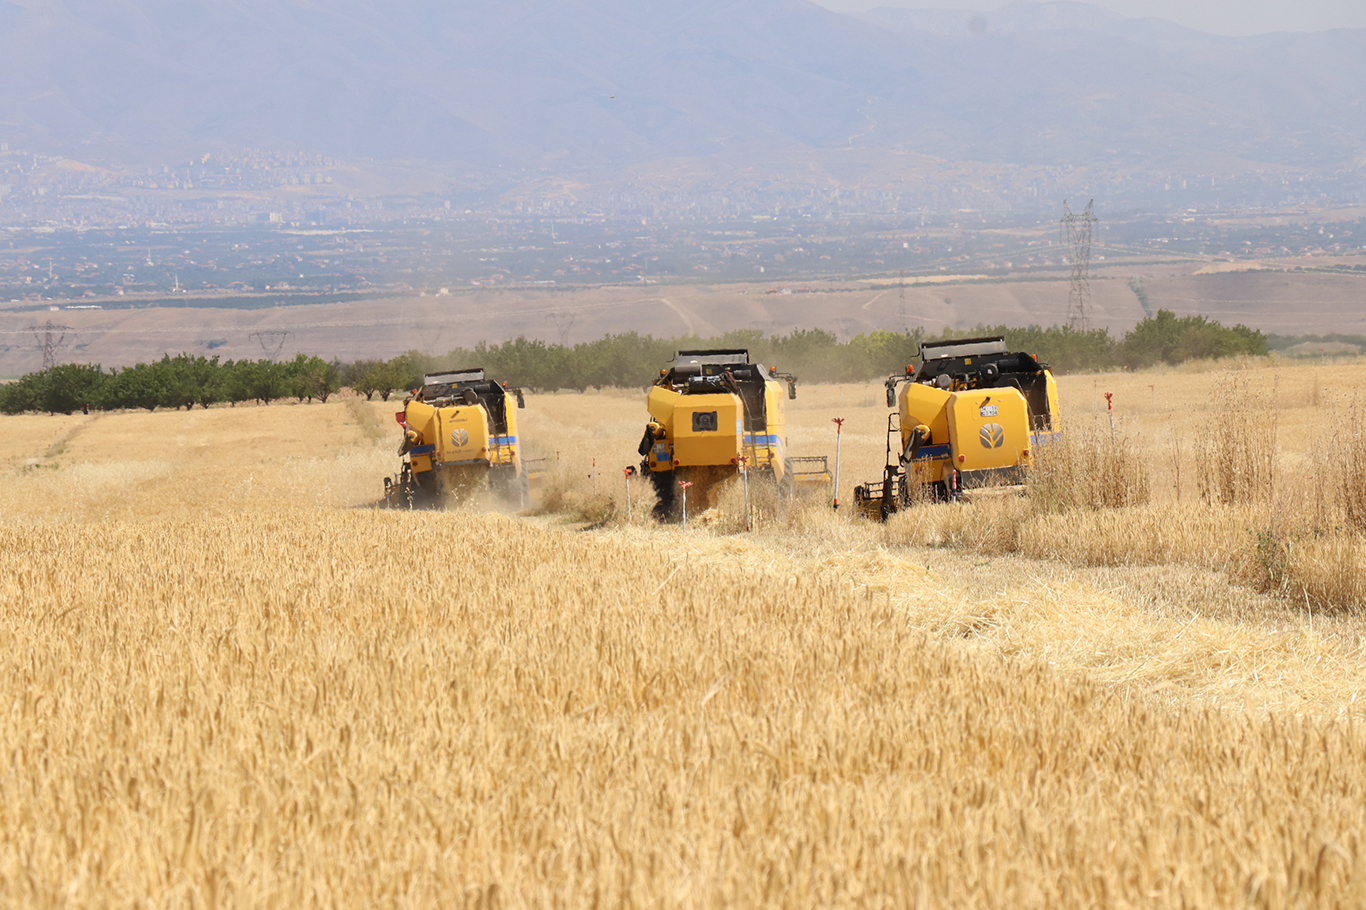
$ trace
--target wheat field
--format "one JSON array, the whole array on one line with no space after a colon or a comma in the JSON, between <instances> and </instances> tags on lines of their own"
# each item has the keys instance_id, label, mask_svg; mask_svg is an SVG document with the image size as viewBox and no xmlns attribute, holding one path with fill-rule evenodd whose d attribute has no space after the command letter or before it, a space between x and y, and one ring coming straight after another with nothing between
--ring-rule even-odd
<instances>
[{"instance_id":1,"label":"wheat field","mask_svg":"<svg viewBox=\"0 0 1366 910\"><path fill-rule=\"evenodd\" d=\"M0 898L4 906L265 907L915 906L920 907L1354 907L1366 904L1366 728L1359 704L1364 631L1357 610L1256 582L1237 559L1269 514L1291 524L1347 507L1314 489L1333 437L1350 431L1354 389L1366 388L1366 364L1238 365L1062 380L1069 430L1109 435L1103 392L1115 392L1117 433L1145 472L1142 503L1041 513L1019 496L916 510L880 527L814 502L782 511L758 508L753 533L740 532L734 490L715 517L680 530L645 521L643 484L626 519L624 478L645 414L639 391L529 396L520 433L533 453L557 459L560 511L505 516L479 503L433 513L365 509L397 462L394 404L362 402L2 419L0 470ZM805 387L788 411L794 453L834 454L833 416L843 416L841 498L882 463L886 412L878 386ZM1219 501L1210 439L1225 414L1274 443L1271 474L1239 501Z\"/></svg>"}]
</instances>

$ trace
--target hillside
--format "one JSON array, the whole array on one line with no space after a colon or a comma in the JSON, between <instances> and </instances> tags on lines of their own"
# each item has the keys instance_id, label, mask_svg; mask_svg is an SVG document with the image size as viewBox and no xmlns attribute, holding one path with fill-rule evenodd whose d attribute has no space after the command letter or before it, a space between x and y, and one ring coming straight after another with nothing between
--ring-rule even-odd
<instances>
[{"instance_id":1,"label":"hillside","mask_svg":"<svg viewBox=\"0 0 1366 910\"><path fill-rule=\"evenodd\" d=\"M727 153L857 146L912 151L948 158L1054 164L1125 163L1153 168L1231 159L1328 169L1349 164L1366 135L1359 99L1366 95L1366 30L1233 39L1216 37L1149 20L1123 20L1082 4L1016 4L969 29L963 15L882 9L861 18L831 12L804 0L708 0L683 4L618 0L482 0L454 5L433 0L354 0L322 6L302 1L0 0L0 136L99 158L155 161L225 146L300 149L332 156L419 160L458 168L560 170Z\"/></svg>"},{"instance_id":2,"label":"hillside","mask_svg":"<svg viewBox=\"0 0 1366 910\"><path fill-rule=\"evenodd\" d=\"M499 342L519 336L577 343L628 330L663 338L687 334L714 335L741 328L782 335L797 329L821 328L844 339L863 332L921 326L930 331L979 325L1064 324L1069 289L1065 280L949 281L908 286L903 299L892 278L874 282L776 281L772 284L640 285L562 290L472 288L444 297L429 296L243 309L213 308L209 298L194 305L62 311L59 320L73 330L64 336L63 361L122 366L184 351L232 359L261 357L263 351L256 332L287 332L287 354L297 350L343 360L386 358L411 349L437 354L482 341ZM1143 288L1150 309L1167 308L1181 315L1204 315L1228 325L1239 323L1278 335L1356 333L1363 330L1360 303L1363 278L1349 274L1267 271L1194 274L1189 270L1160 270L1132 280L1127 270L1094 281L1094 324L1120 336L1146 315L1133 286ZM17 376L40 368L42 350L30 328L52 314L0 308L0 376Z\"/></svg>"}]
</instances>

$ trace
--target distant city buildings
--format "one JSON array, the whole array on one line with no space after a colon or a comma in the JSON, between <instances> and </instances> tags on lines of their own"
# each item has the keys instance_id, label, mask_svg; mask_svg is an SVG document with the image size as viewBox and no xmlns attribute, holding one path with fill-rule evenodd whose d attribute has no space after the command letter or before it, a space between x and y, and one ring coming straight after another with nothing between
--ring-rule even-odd
<instances>
[{"instance_id":1,"label":"distant city buildings","mask_svg":"<svg viewBox=\"0 0 1366 910\"><path fill-rule=\"evenodd\" d=\"M1136 172L1125 167L1074 169L942 162L929 167L921 158L900 166L894 156L856 169L857 179L836 179L817 156L806 170L790 163L711 173L704 158L683 177L662 169L658 174L515 178L483 172L441 177L459 189L416 194L360 193L359 184L382 186L359 167L309 153L250 150L206 153L190 161L153 167L105 167L6 147L0 154L0 227L100 228L275 223L294 226L333 227L399 223L417 218L441 220L475 216L634 222L642 228L667 223L895 218L1051 218L1063 198L1097 198L1110 213L1263 212L1290 207L1366 205L1366 170L1311 174L1285 168L1213 173ZM453 191L464 201L452 206Z\"/></svg>"}]
</instances>

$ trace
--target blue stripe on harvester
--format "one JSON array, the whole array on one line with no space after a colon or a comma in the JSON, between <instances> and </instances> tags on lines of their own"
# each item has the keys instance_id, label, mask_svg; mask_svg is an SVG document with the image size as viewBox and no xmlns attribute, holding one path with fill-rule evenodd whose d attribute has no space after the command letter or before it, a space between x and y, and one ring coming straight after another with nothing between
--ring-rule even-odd
<instances>
[{"instance_id":1,"label":"blue stripe on harvester","mask_svg":"<svg viewBox=\"0 0 1366 910\"><path fill-rule=\"evenodd\" d=\"M950 446L947 444L939 445L920 448L913 461L923 461L950 456Z\"/></svg>"}]
</instances>

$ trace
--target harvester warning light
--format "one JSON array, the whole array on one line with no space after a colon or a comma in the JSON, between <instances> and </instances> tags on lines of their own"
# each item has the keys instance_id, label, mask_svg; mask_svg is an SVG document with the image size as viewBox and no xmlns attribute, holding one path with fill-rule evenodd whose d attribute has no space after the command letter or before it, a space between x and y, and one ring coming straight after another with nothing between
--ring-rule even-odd
<instances>
[{"instance_id":1,"label":"harvester warning light","mask_svg":"<svg viewBox=\"0 0 1366 910\"><path fill-rule=\"evenodd\" d=\"M402 410L396 412L395 417L396 421L402 426L406 426L406 411Z\"/></svg>"}]
</instances>

